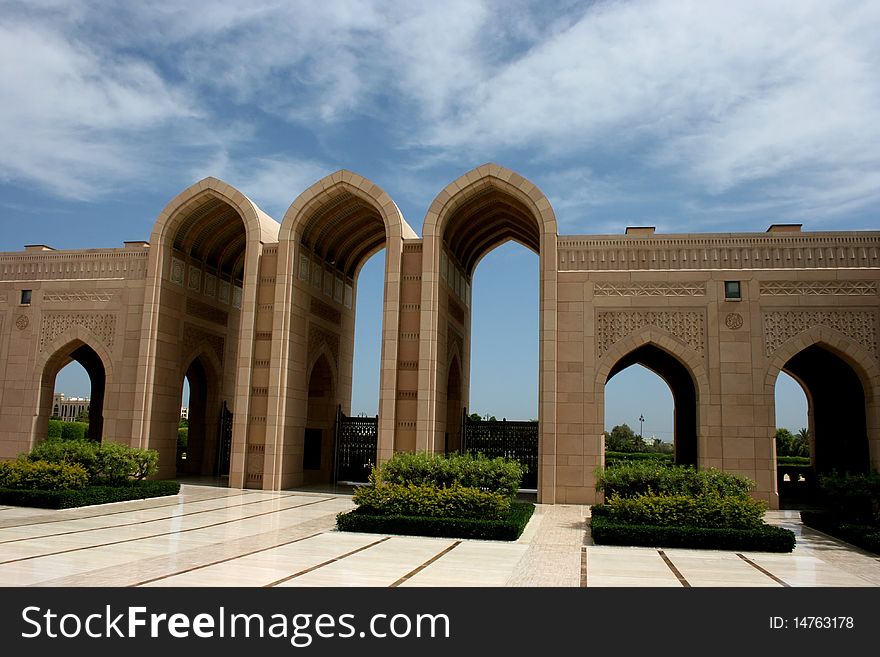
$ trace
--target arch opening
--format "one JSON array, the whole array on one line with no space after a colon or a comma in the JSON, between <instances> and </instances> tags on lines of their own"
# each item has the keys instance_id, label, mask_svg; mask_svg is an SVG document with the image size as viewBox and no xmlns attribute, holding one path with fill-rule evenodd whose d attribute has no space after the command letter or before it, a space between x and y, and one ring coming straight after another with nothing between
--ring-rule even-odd
<instances>
[{"instance_id":1,"label":"arch opening","mask_svg":"<svg viewBox=\"0 0 880 657\"><path fill-rule=\"evenodd\" d=\"M665 380L650 369L639 364L634 364L618 371L612 379L608 379L604 394L604 417L606 464L608 463L608 452L622 452L645 451L667 454L669 459L674 459L674 400L671 389Z\"/></svg>"},{"instance_id":2,"label":"arch opening","mask_svg":"<svg viewBox=\"0 0 880 657\"><path fill-rule=\"evenodd\" d=\"M528 469L522 486L537 491L538 499L553 499L557 491L553 477L541 480L542 469L557 455L542 454L543 432L555 430L556 402L550 386L555 377L555 365L544 357L544 345L555 336L556 299L543 295L555 283L556 225L550 205L537 187L514 172L494 164L486 164L458 178L437 196L426 217L424 235L429 257L424 260L424 273L436 282L422 296L423 309L431 310L424 318L422 328L436 345L425 344L426 348L437 349L438 358L426 368L433 391L433 408L427 408L430 431L424 447L435 452L443 450L448 437L452 442L461 417L461 451L479 450L486 454L513 454ZM519 324L520 313L534 312L537 322L536 374L537 404L524 403L511 412L488 408L478 411L496 417L495 423L463 415L472 400L475 337L475 304L485 302L474 295L474 275L484 257L513 241L538 256L538 269L533 278L537 307L534 311L517 283L507 285L504 291L515 289L521 296L497 315L507 316L508 324L495 330L494 344L503 344L511 326ZM521 354L531 352L532 346L515 345L504 354L506 361L521 359ZM460 395L456 389L457 375L453 370L453 354L459 354ZM503 370L499 367L490 375L498 379ZM482 334L482 317L476 330ZM486 343L479 345L481 357Z\"/></svg>"},{"instance_id":3,"label":"arch opening","mask_svg":"<svg viewBox=\"0 0 880 657\"><path fill-rule=\"evenodd\" d=\"M152 359L152 392L145 441L150 448L159 450L159 477L216 475L218 464L229 458L219 452L218 444L232 441L232 415L221 415L221 408L231 409L236 402L237 376L251 376L246 368L237 367L244 308L248 303L247 295L255 294L259 269L255 243L272 237L274 223L237 190L211 177L187 189L169 204L154 228L155 255L154 260L158 302L150 315L151 328L166 337L158 341ZM177 447L183 380L189 382L193 417L188 432L185 463ZM247 441L247 422L236 426L238 441ZM229 428L228 435L219 436L223 427ZM241 408L247 413L249 400Z\"/></svg>"},{"instance_id":4,"label":"arch opening","mask_svg":"<svg viewBox=\"0 0 880 657\"><path fill-rule=\"evenodd\" d=\"M220 474L217 467L224 456L219 453L221 449L219 432L220 412L219 392L216 373L214 368L206 356L200 354L188 365L181 384L183 389L188 389L186 429L186 440L178 439L177 460L177 476L210 476Z\"/></svg>"},{"instance_id":5,"label":"arch opening","mask_svg":"<svg viewBox=\"0 0 880 657\"><path fill-rule=\"evenodd\" d=\"M45 364L41 379L41 388L40 405L35 436L36 440L45 439L49 434L49 419L56 418L64 422L76 421L84 411L88 418L88 428L85 437L96 442L102 442L104 429L104 401L107 375L102 357L90 346L81 340L73 340L55 353ZM64 391L57 390L58 375L74 363L78 364L87 376L90 388L89 396L80 400L71 400L62 398Z\"/></svg>"},{"instance_id":6,"label":"arch opening","mask_svg":"<svg viewBox=\"0 0 880 657\"><path fill-rule=\"evenodd\" d=\"M859 375L847 361L835 352L821 344L813 344L798 352L785 363L782 369L802 385L808 401L808 429L810 436L812 465L819 474L836 470L840 472L864 473L869 471L870 464L865 389Z\"/></svg>"},{"instance_id":7,"label":"arch opening","mask_svg":"<svg viewBox=\"0 0 880 657\"><path fill-rule=\"evenodd\" d=\"M351 172L340 171L316 183L297 198L286 213L281 229L280 262L286 262L287 298L280 302L289 304L290 341L284 350L287 354L284 401L287 419L280 435L291 446L287 453L304 455L285 457L279 462L281 486L330 482L333 478L334 421L337 408L346 418L351 416L355 393L357 397L356 415L384 413L388 425L393 427L394 406L382 405L383 376L393 382L393 367L386 365L385 347L384 332L397 327L385 327L389 310L389 294L397 295L387 278L389 268L397 269L402 248L401 234L413 234L389 198L377 186ZM319 353L330 372L332 384L315 389L313 368ZM367 293L363 321L358 316L358 301L362 292ZM372 349L364 349L364 339L378 342L375 358ZM296 344L298 335L307 348L303 349ZM356 362L358 381L354 380Z\"/></svg>"},{"instance_id":8,"label":"arch opening","mask_svg":"<svg viewBox=\"0 0 880 657\"><path fill-rule=\"evenodd\" d=\"M673 421L672 438L675 464L697 466L698 460L698 419L697 388L689 369L675 356L653 344L647 344L633 350L618 360L610 370L605 381L606 385L617 374L634 365L640 365L654 373L664 381L672 394L673 404Z\"/></svg>"},{"instance_id":9,"label":"arch opening","mask_svg":"<svg viewBox=\"0 0 880 657\"><path fill-rule=\"evenodd\" d=\"M308 381L308 407L305 425L302 464L305 484L332 483L334 467L334 425L337 406L334 393L335 389L332 368L325 354L321 354L311 369Z\"/></svg>"}]
</instances>

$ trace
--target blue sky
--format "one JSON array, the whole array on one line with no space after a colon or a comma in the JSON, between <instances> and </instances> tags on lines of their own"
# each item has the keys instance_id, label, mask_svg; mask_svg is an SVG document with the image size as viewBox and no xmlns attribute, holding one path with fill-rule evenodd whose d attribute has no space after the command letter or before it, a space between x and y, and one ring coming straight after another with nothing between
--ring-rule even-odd
<instances>
[{"instance_id":1,"label":"blue sky","mask_svg":"<svg viewBox=\"0 0 880 657\"><path fill-rule=\"evenodd\" d=\"M463 172L493 160L528 177L544 191L555 209L561 233L621 233L627 225L655 225L659 232L762 231L773 222L799 222L808 230L877 228L880 186L880 3L839 1L499 2L166 2L122 3L36 0L0 4L0 250L18 250L25 243L46 242L57 248L121 246L122 240L147 239L157 213L179 191L208 174L234 184L277 220L300 191L341 166L365 175L388 191L417 233L434 195ZM483 338L496 315L476 308L472 408L497 415L524 417L535 398L534 367L492 376L511 352L536 365L537 337L533 321L503 323L510 340L494 365L480 365L494 345ZM537 269L535 256L511 246L485 258L476 275L475 296L525 310L529 281L517 276ZM359 338L369 345L370 311L362 304ZM367 271L360 300L379 296ZM620 417L655 416L654 410L626 409Z\"/></svg>"}]
</instances>

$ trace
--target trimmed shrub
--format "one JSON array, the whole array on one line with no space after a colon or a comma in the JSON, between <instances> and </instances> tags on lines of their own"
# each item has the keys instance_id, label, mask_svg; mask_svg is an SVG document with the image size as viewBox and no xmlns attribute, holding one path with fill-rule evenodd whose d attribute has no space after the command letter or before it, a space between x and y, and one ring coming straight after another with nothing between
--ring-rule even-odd
<instances>
[{"instance_id":1,"label":"trimmed shrub","mask_svg":"<svg viewBox=\"0 0 880 657\"><path fill-rule=\"evenodd\" d=\"M880 528L876 525L857 524L844 521L838 516L830 513L813 511L813 512L801 511L802 522L806 525L869 551L880 554Z\"/></svg>"},{"instance_id":2,"label":"trimmed shrub","mask_svg":"<svg viewBox=\"0 0 880 657\"><path fill-rule=\"evenodd\" d=\"M66 463L51 463L44 461L36 461L21 460L12 462L0 462L0 488L4 488L16 490L40 490L49 491L82 489L88 485L89 477L87 472L81 465Z\"/></svg>"},{"instance_id":3,"label":"trimmed shrub","mask_svg":"<svg viewBox=\"0 0 880 657\"><path fill-rule=\"evenodd\" d=\"M366 512L363 507L347 513L342 513L337 516L337 529L344 531L410 535L491 540L516 540L522 533L534 510L534 505L530 503L513 502L505 518L498 520L491 520L467 518L447 518L394 515L372 515Z\"/></svg>"},{"instance_id":4,"label":"trimmed shrub","mask_svg":"<svg viewBox=\"0 0 880 657\"><path fill-rule=\"evenodd\" d=\"M156 473L158 466L158 453L154 450L143 450L116 443L98 443L87 440L47 440L35 447L26 458L31 461L46 461L54 463L71 463L81 465L88 473L92 484L101 484L118 485L131 479L140 480Z\"/></svg>"},{"instance_id":5,"label":"trimmed shrub","mask_svg":"<svg viewBox=\"0 0 880 657\"><path fill-rule=\"evenodd\" d=\"M750 529L663 526L619 524L600 514L594 515L591 521L592 538L596 544L642 546L648 547L687 548L776 552L791 552L795 545L795 535L791 530L767 525Z\"/></svg>"},{"instance_id":6,"label":"trimmed shrub","mask_svg":"<svg viewBox=\"0 0 880 657\"><path fill-rule=\"evenodd\" d=\"M64 423L60 420L49 419L48 423L47 440L52 440L56 439L60 440L62 437L62 427Z\"/></svg>"},{"instance_id":7,"label":"trimmed shrub","mask_svg":"<svg viewBox=\"0 0 880 657\"><path fill-rule=\"evenodd\" d=\"M89 424L81 422L62 422L61 433L61 440L68 441L73 441L88 440L88 434Z\"/></svg>"},{"instance_id":8,"label":"trimmed shrub","mask_svg":"<svg viewBox=\"0 0 880 657\"><path fill-rule=\"evenodd\" d=\"M90 486L76 490L20 490L0 489L0 504L55 509L70 508L114 502L174 495L179 493L180 483L176 481L161 480L130 482L121 486Z\"/></svg>"},{"instance_id":9,"label":"trimmed shrub","mask_svg":"<svg viewBox=\"0 0 880 657\"><path fill-rule=\"evenodd\" d=\"M476 519L501 520L510 510L510 499L499 493L456 485L445 487L412 484L374 483L375 484L356 488L352 499L367 515L386 515L467 518Z\"/></svg>"},{"instance_id":10,"label":"trimmed shrub","mask_svg":"<svg viewBox=\"0 0 880 657\"><path fill-rule=\"evenodd\" d=\"M616 494L622 497L632 497L638 495L659 494L699 496L708 495L744 497L755 487L755 483L745 477L713 469L697 470L691 466L668 466L648 461L620 462L604 469L598 469L596 489L604 492L608 498Z\"/></svg>"},{"instance_id":11,"label":"trimmed shrub","mask_svg":"<svg viewBox=\"0 0 880 657\"><path fill-rule=\"evenodd\" d=\"M800 456L777 456L777 466L800 466L811 467L811 461L810 457Z\"/></svg>"},{"instance_id":12,"label":"trimmed shrub","mask_svg":"<svg viewBox=\"0 0 880 657\"><path fill-rule=\"evenodd\" d=\"M480 489L499 493L512 499L519 488L523 473L522 466L515 461L501 458L490 459L481 455L452 455L445 457L439 454L415 453L401 453L395 454L381 466L379 472L383 482L399 484L429 485L439 487L449 487L456 486Z\"/></svg>"},{"instance_id":13,"label":"trimmed shrub","mask_svg":"<svg viewBox=\"0 0 880 657\"><path fill-rule=\"evenodd\" d=\"M696 497L681 495L642 495L626 498L614 495L606 505L608 520L614 523L637 525L677 526L716 528L752 529L761 527L763 523L762 518L766 506L763 502L746 497L723 497L716 495L707 495Z\"/></svg>"},{"instance_id":14,"label":"trimmed shrub","mask_svg":"<svg viewBox=\"0 0 880 657\"><path fill-rule=\"evenodd\" d=\"M89 473L90 479L96 473L96 443L86 440L67 441L63 440L47 440L34 447L25 459L32 461L45 461L53 463L67 463L80 465Z\"/></svg>"}]
</instances>

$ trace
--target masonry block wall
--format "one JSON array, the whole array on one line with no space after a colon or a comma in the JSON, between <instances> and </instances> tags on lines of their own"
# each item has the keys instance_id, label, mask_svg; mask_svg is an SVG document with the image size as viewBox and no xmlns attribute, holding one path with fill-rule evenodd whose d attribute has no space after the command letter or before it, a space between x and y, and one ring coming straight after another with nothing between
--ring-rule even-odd
<instances>
[{"instance_id":1,"label":"masonry block wall","mask_svg":"<svg viewBox=\"0 0 880 657\"><path fill-rule=\"evenodd\" d=\"M546 503L598 503L594 471L604 464L605 386L628 365L641 364L661 375L673 392L677 461L744 474L756 482L755 496L776 507L775 386L780 372L788 372L806 391L815 468L864 470L880 467L880 231L802 233L797 226L775 226L765 233L657 235L651 228L630 228L625 235L559 236L552 207L537 187L516 173L489 163L465 174L442 190L428 208L419 238L384 191L351 171L336 172L299 194L279 224L231 186L210 177L182 191L159 215L149 242L129 242L124 248L60 252L40 245L0 255L0 458L13 458L45 438L56 373L72 359L81 362L91 376L94 437L160 450L160 476L214 474L222 464L221 425L230 417L229 486L275 490L331 480L335 409L350 413L358 275L369 256L385 248L377 458L381 462L397 451L455 452L461 445L461 411L469 405L473 276L482 256L509 239L539 254L539 501ZM184 462L176 440L183 380L191 382L190 442Z\"/></svg>"}]
</instances>

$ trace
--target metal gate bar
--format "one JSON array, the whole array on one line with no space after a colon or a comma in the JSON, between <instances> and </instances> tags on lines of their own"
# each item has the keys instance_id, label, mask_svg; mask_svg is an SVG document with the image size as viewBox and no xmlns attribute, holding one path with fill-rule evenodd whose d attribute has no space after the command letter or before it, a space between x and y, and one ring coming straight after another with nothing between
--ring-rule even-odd
<instances>
[{"instance_id":1,"label":"metal gate bar","mask_svg":"<svg viewBox=\"0 0 880 657\"><path fill-rule=\"evenodd\" d=\"M336 437L335 444L336 448L335 461L334 482L359 483L366 483L377 458L378 416L370 417L358 416L350 417L341 412L341 405L337 410L336 425L335 429Z\"/></svg>"}]
</instances>

